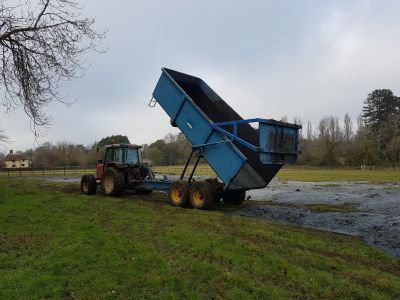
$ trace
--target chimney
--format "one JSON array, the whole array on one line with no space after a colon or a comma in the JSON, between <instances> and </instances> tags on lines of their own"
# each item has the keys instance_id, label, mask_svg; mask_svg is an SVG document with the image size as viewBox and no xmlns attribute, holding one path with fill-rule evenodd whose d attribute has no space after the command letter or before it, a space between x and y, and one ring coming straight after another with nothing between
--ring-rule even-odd
<instances>
[{"instance_id":1,"label":"chimney","mask_svg":"<svg viewBox=\"0 0 400 300\"><path fill-rule=\"evenodd\" d=\"M13 154L13 150L10 150L10 154Z\"/></svg>"}]
</instances>

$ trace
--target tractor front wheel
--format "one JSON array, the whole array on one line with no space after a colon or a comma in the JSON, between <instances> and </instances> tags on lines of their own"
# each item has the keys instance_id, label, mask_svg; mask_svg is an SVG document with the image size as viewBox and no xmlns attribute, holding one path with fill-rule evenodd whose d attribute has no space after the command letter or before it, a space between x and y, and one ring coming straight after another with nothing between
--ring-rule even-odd
<instances>
[{"instance_id":1,"label":"tractor front wheel","mask_svg":"<svg viewBox=\"0 0 400 300\"><path fill-rule=\"evenodd\" d=\"M215 195L213 194L213 190L211 185L209 182L205 181L199 181L193 183L190 190L190 201L193 207L199 209L205 210L211 208L215 201Z\"/></svg>"},{"instance_id":2,"label":"tractor front wheel","mask_svg":"<svg viewBox=\"0 0 400 300\"><path fill-rule=\"evenodd\" d=\"M188 182L183 180L179 180L172 183L169 190L168 194L168 198L170 202L173 206L177 206L184 207L188 206L189 202L189 184Z\"/></svg>"},{"instance_id":3,"label":"tractor front wheel","mask_svg":"<svg viewBox=\"0 0 400 300\"><path fill-rule=\"evenodd\" d=\"M97 184L95 176L91 174L87 175L82 176L80 188L82 193L88 195L92 195L96 193L97 188Z\"/></svg>"},{"instance_id":4,"label":"tractor front wheel","mask_svg":"<svg viewBox=\"0 0 400 300\"><path fill-rule=\"evenodd\" d=\"M125 188L125 179L123 173L119 170L113 167L110 167L106 169L102 183L102 189L104 194L107 195L118 196L122 194Z\"/></svg>"}]
</instances>

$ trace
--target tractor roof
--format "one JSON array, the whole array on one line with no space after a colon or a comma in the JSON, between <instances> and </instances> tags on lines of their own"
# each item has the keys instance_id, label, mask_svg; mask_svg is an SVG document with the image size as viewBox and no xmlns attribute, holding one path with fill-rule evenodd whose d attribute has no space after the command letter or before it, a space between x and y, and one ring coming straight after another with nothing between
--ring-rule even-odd
<instances>
[{"instance_id":1,"label":"tractor roof","mask_svg":"<svg viewBox=\"0 0 400 300\"><path fill-rule=\"evenodd\" d=\"M141 146L133 144L108 144L110 145L106 145L105 148L131 148L138 149L142 148Z\"/></svg>"}]
</instances>

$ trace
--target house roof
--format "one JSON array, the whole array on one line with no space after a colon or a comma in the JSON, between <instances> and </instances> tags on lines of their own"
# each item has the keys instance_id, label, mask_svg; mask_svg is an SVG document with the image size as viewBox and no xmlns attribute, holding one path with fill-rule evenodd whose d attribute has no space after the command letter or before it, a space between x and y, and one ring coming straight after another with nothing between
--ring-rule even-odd
<instances>
[{"instance_id":1,"label":"house roof","mask_svg":"<svg viewBox=\"0 0 400 300\"><path fill-rule=\"evenodd\" d=\"M27 158L25 156L16 154L9 154L2 160L5 161L15 161L26 160Z\"/></svg>"}]
</instances>

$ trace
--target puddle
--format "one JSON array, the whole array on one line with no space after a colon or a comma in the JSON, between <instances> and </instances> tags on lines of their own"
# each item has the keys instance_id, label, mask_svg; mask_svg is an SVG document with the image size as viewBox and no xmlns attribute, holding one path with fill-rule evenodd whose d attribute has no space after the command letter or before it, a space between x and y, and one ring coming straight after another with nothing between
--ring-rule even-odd
<instances>
[{"instance_id":1,"label":"puddle","mask_svg":"<svg viewBox=\"0 0 400 300\"><path fill-rule=\"evenodd\" d=\"M306 182L273 180L267 188L248 192L252 201L271 201L279 205L266 205L262 203L238 210L232 213L244 216L280 222L352 235L359 236L369 245L382 249L391 255L400 258L400 191L396 183L377 184L366 182ZM297 206L306 205L340 205L349 204L357 210L357 212L316 212ZM298 207L290 207L294 205Z\"/></svg>"}]
</instances>

